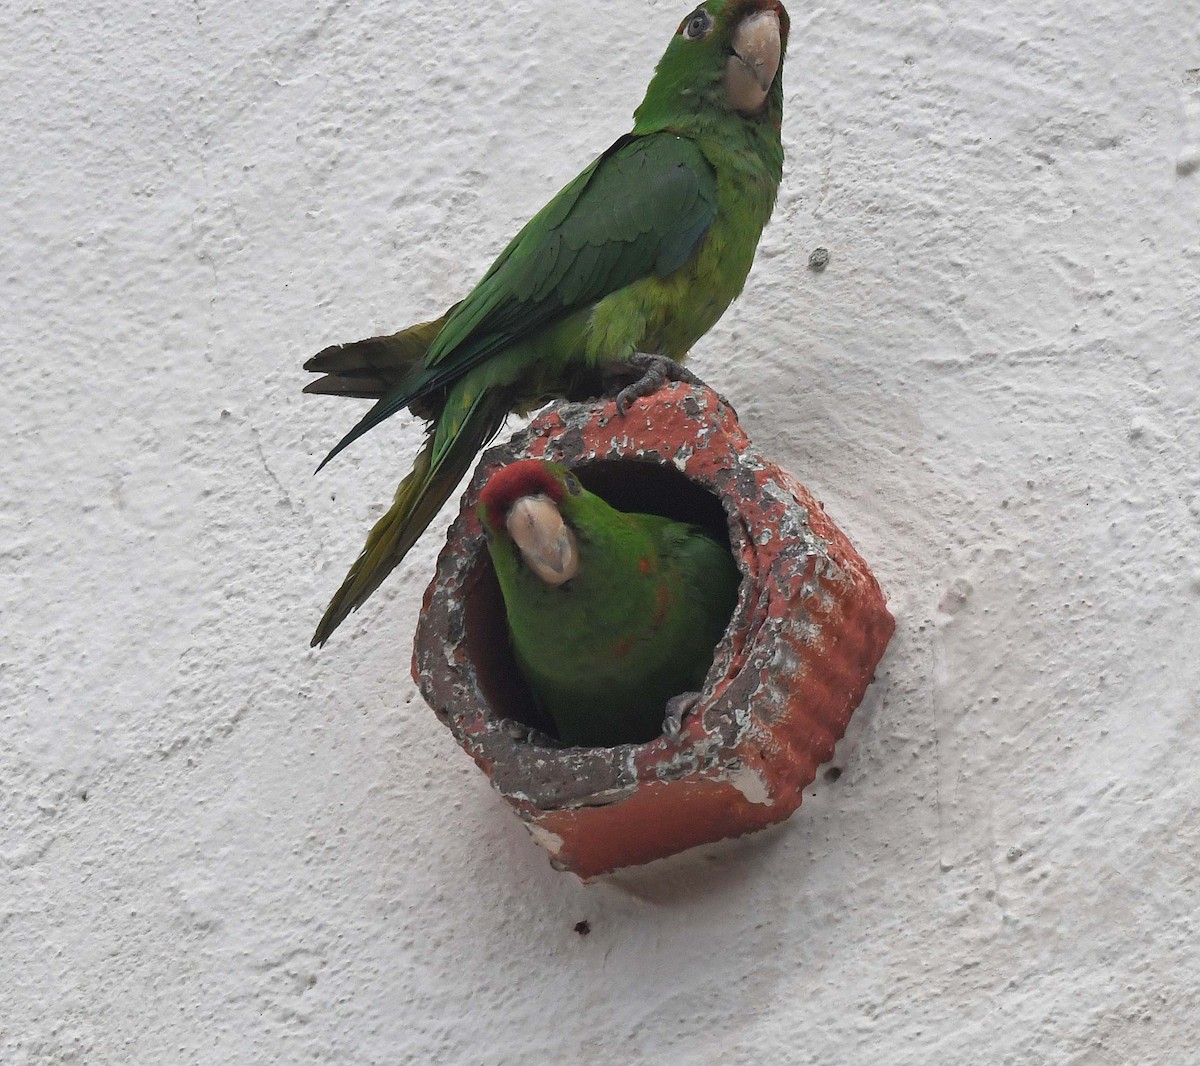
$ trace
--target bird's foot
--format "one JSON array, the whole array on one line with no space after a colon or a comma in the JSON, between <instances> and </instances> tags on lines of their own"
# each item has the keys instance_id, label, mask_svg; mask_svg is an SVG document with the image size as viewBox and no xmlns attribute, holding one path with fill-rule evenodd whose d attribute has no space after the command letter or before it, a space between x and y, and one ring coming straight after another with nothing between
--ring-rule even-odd
<instances>
[{"instance_id":1,"label":"bird's foot","mask_svg":"<svg viewBox=\"0 0 1200 1066\"><path fill-rule=\"evenodd\" d=\"M694 710L700 701L702 692L685 692L671 698L666 704L666 713L663 724L663 734L670 740L676 743L681 737L682 733L683 719Z\"/></svg>"},{"instance_id":2,"label":"bird's foot","mask_svg":"<svg viewBox=\"0 0 1200 1066\"><path fill-rule=\"evenodd\" d=\"M526 742L532 746L544 748L561 749L567 747L562 741L542 731L535 728L530 728L526 737Z\"/></svg>"},{"instance_id":3,"label":"bird's foot","mask_svg":"<svg viewBox=\"0 0 1200 1066\"><path fill-rule=\"evenodd\" d=\"M536 747L561 749L566 746L561 741L538 729L512 719L505 719L502 723L503 732L512 739Z\"/></svg>"},{"instance_id":4,"label":"bird's foot","mask_svg":"<svg viewBox=\"0 0 1200 1066\"><path fill-rule=\"evenodd\" d=\"M635 400L649 396L669 383L675 381L701 388L712 388L697 375L675 360L665 356L654 354L637 353L627 361L612 368L610 376L622 380L627 380L631 373L640 373L640 377L616 391L615 401L619 414L624 417ZM718 399L736 415L732 405L718 393Z\"/></svg>"}]
</instances>

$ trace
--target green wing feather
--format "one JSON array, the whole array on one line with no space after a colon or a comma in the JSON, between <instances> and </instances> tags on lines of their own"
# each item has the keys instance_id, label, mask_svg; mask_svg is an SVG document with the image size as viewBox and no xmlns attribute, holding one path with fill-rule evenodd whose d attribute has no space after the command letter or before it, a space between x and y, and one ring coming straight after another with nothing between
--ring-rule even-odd
<instances>
[{"instance_id":1,"label":"green wing feather","mask_svg":"<svg viewBox=\"0 0 1200 1066\"><path fill-rule=\"evenodd\" d=\"M312 646L323 645L341 622L364 602L405 555L429 524L469 468L476 455L498 431L508 413L508 398L492 390L478 395L458 421L455 433L443 442L432 429L410 472L398 486L392 506L372 529L361 552L325 611L312 639Z\"/></svg>"},{"instance_id":2,"label":"green wing feather","mask_svg":"<svg viewBox=\"0 0 1200 1066\"><path fill-rule=\"evenodd\" d=\"M538 331L646 276L667 276L690 259L717 216L717 177L694 142L666 131L639 137L624 136L566 187L521 230L466 299L453 309L430 345L421 365L380 400L325 458L323 465L350 443L394 413L455 383L472 369Z\"/></svg>"},{"instance_id":3,"label":"green wing feather","mask_svg":"<svg viewBox=\"0 0 1200 1066\"><path fill-rule=\"evenodd\" d=\"M653 273L664 277L686 262L717 215L716 175L693 141L667 133L622 138L526 225L469 296L452 314L427 355L426 365L442 372L474 365L478 353L502 337L508 344Z\"/></svg>"},{"instance_id":4,"label":"green wing feather","mask_svg":"<svg viewBox=\"0 0 1200 1066\"><path fill-rule=\"evenodd\" d=\"M675 559L681 579L688 588L688 598L704 632L703 643L710 648L721 638L737 600L741 574L729 550L714 540L699 527L675 524L663 530L663 554ZM699 671L691 685L697 688L701 686L711 660L697 663Z\"/></svg>"}]
</instances>

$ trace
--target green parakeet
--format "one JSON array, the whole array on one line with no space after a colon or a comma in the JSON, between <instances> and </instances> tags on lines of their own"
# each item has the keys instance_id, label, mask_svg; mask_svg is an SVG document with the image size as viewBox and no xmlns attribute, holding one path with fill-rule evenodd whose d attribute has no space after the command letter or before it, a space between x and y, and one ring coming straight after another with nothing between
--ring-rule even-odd
<instances>
[{"instance_id":1,"label":"green parakeet","mask_svg":"<svg viewBox=\"0 0 1200 1066\"><path fill-rule=\"evenodd\" d=\"M559 739L570 745L603 746L650 740L661 733L671 700L700 690L736 601L740 575L730 552L697 527L656 515L620 512L581 486L577 478L560 464L526 459L497 470L483 487L477 508L504 599L514 657L539 703L555 724Z\"/></svg>"},{"instance_id":2,"label":"green parakeet","mask_svg":"<svg viewBox=\"0 0 1200 1066\"><path fill-rule=\"evenodd\" d=\"M350 611L358 608L409 550L509 413L530 411L554 398L594 396L611 377L640 378L617 395L620 410L672 377L694 380L678 365L742 291L782 175L782 68L789 28L788 14L778 0L706 0L682 21L657 67L630 133L620 138L561 191L521 230L470 293L438 319L386 336L326 349L306 363L306 369L325 375L305 391L374 399L376 404L324 460L403 407L429 422L426 442L387 514L376 524L315 632L313 644L324 643Z\"/></svg>"}]
</instances>

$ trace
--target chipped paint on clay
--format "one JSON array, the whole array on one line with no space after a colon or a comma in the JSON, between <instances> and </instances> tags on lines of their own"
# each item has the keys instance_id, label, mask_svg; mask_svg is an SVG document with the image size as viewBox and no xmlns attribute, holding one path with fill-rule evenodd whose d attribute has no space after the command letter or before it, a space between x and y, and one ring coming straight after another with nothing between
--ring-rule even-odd
<instances>
[{"instance_id":1,"label":"chipped paint on clay","mask_svg":"<svg viewBox=\"0 0 1200 1066\"><path fill-rule=\"evenodd\" d=\"M726 779L735 788L752 804L772 806L774 801L766 784L760 776L749 768L741 767L730 773Z\"/></svg>"},{"instance_id":2,"label":"chipped paint on clay","mask_svg":"<svg viewBox=\"0 0 1200 1066\"><path fill-rule=\"evenodd\" d=\"M711 390L676 384L643 401L628 419L620 420L611 401L555 405L506 445L487 451L464 498L426 597L414 647L413 675L427 701L526 824L541 830L533 839L553 842L552 863L586 878L668 855L690 847L763 828L792 814L821 762L829 760L895 628L878 585L850 544L801 485L755 450L728 406ZM507 643L498 599L484 622L467 617L482 604L490 566L474 507L480 488L496 467L526 457L554 459L587 474L588 464L628 461L664 467L712 493L725 512L731 547L744 578L729 629L717 648L701 699L684 720L679 738L601 749L547 747L496 708L492 699L511 695L502 683L485 681L498 642Z\"/></svg>"},{"instance_id":3,"label":"chipped paint on clay","mask_svg":"<svg viewBox=\"0 0 1200 1066\"><path fill-rule=\"evenodd\" d=\"M526 827L533 839L553 857L557 856L565 843L561 837L542 826L536 823L526 823Z\"/></svg>"}]
</instances>

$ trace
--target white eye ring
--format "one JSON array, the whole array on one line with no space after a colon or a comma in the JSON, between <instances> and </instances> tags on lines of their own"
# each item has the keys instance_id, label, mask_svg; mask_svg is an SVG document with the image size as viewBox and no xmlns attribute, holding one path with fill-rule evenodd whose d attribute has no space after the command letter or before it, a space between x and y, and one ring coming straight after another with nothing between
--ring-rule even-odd
<instances>
[{"instance_id":1,"label":"white eye ring","mask_svg":"<svg viewBox=\"0 0 1200 1066\"><path fill-rule=\"evenodd\" d=\"M700 8L686 22L683 31L684 38L688 40L698 40L706 37L713 31L714 21L712 17L705 9Z\"/></svg>"}]
</instances>

